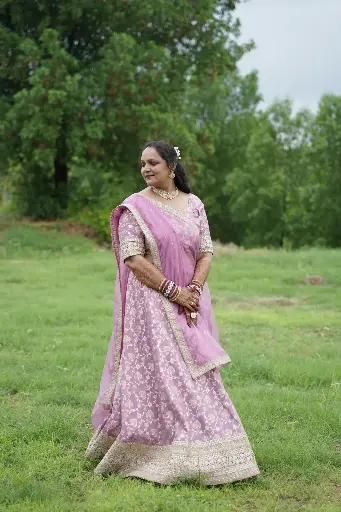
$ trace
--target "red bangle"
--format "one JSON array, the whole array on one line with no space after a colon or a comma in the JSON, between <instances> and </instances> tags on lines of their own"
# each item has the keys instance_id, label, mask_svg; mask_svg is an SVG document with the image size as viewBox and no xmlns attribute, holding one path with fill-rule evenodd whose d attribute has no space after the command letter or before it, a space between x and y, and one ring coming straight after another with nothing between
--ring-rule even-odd
<instances>
[{"instance_id":1,"label":"red bangle","mask_svg":"<svg viewBox=\"0 0 341 512\"><path fill-rule=\"evenodd\" d=\"M174 290L176 287L175 283L173 281L167 280L167 285L163 294L166 298L168 298L173 294Z\"/></svg>"},{"instance_id":2,"label":"red bangle","mask_svg":"<svg viewBox=\"0 0 341 512\"><path fill-rule=\"evenodd\" d=\"M202 295L203 289L196 284L192 283L191 282L188 286L188 287L191 291L195 291L200 297L201 293Z\"/></svg>"},{"instance_id":3,"label":"red bangle","mask_svg":"<svg viewBox=\"0 0 341 512\"><path fill-rule=\"evenodd\" d=\"M164 294L165 291L168 285L168 280L165 278L162 282L159 288L160 293Z\"/></svg>"}]
</instances>

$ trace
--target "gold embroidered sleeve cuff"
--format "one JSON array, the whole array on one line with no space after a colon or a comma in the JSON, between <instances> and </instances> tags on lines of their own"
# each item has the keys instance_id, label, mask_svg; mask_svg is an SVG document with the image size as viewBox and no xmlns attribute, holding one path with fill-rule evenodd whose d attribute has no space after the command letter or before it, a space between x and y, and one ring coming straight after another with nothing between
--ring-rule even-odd
<instances>
[{"instance_id":1,"label":"gold embroidered sleeve cuff","mask_svg":"<svg viewBox=\"0 0 341 512\"><path fill-rule=\"evenodd\" d=\"M209 233L204 233L201 238L200 251L199 250L200 253L209 252L214 253L212 241Z\"/></svg>"},{"instance_id":2,"label":"gold embroidered sleeve cuff","mask_svg":"<svg viewBox=\"0 0 341 512\"><path fill-rule=\"evenodd\" d=\"M127 258L131 256L140 255L144 256L145 254L145 248L144 241L140 238L133 238L131 239L127 239L121 242L120 247L120 252L121 258L123 261Z\"/></svg>"}]
</instances>

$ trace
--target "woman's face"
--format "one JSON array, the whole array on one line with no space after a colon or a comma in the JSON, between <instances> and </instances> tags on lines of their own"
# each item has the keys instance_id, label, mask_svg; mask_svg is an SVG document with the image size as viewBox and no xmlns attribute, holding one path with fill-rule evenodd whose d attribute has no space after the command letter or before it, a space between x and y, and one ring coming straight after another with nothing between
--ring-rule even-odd
<instances>
[{"instance_id":1,"label":"woman's face","mask_svg":"<svg viewBox=\"0 0 341 512\"><path fill-rule=\"evenodd\" d=\"M169 175L171 171L167 163L158 153L155 148L151 147L147 147L142 153L141 158L141 173L146 182L148 186L153 186L157 188L161 188L168 185L170 180Z\"/></svg>"}]
</instances>

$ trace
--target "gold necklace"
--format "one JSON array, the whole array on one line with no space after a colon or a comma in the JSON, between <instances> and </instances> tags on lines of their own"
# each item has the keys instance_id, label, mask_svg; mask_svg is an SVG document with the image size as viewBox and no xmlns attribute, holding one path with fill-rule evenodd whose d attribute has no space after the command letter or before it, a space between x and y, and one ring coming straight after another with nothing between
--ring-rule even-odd
<instances>
[{"instance_id":1,"label":"gold necklace","mask_svg":"<svg viewBox=\"0 0 341 512\"><path fill-rule=\"evenodd\" d=\"M157 194L165 199L170 200L174 199L178 194L178 188L176 188L176 190L172 192L167 192L161 189L155 188L156 187L151 187L153 191L153 192Z\"/></svg>"}]
</instances>

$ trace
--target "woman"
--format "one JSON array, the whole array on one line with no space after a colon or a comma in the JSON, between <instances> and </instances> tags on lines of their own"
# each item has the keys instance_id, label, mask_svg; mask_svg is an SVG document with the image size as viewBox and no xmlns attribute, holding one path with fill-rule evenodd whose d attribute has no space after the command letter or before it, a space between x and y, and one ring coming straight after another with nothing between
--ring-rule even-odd
<instances>
[{"instance_id":1,"label":"woman","mask_svg":"<svg viewBox=\"0 0 341 512\"><path fill-rule=\"evenodd\" d=\"M118 266L115 290L114 327L101 382L99 394L92 414L92 424L95 430L86 453L89 458L100 459L95 471L96 475L114 473L123 476L134 476L169 485L182 480L198 479L205 484L220 484L248 478L260 473L246 434L235 409L224 388L219 371L220 367L229 363L230 359L219 343L219 338L213 314L209 290L206 281L210 269L213 250L204 204L189 189L178 148L161 141L153 141L146 145L141 158L141 171L148 188L129 197L111 213L112 240Z\"/></svg>"}]
</instances>

